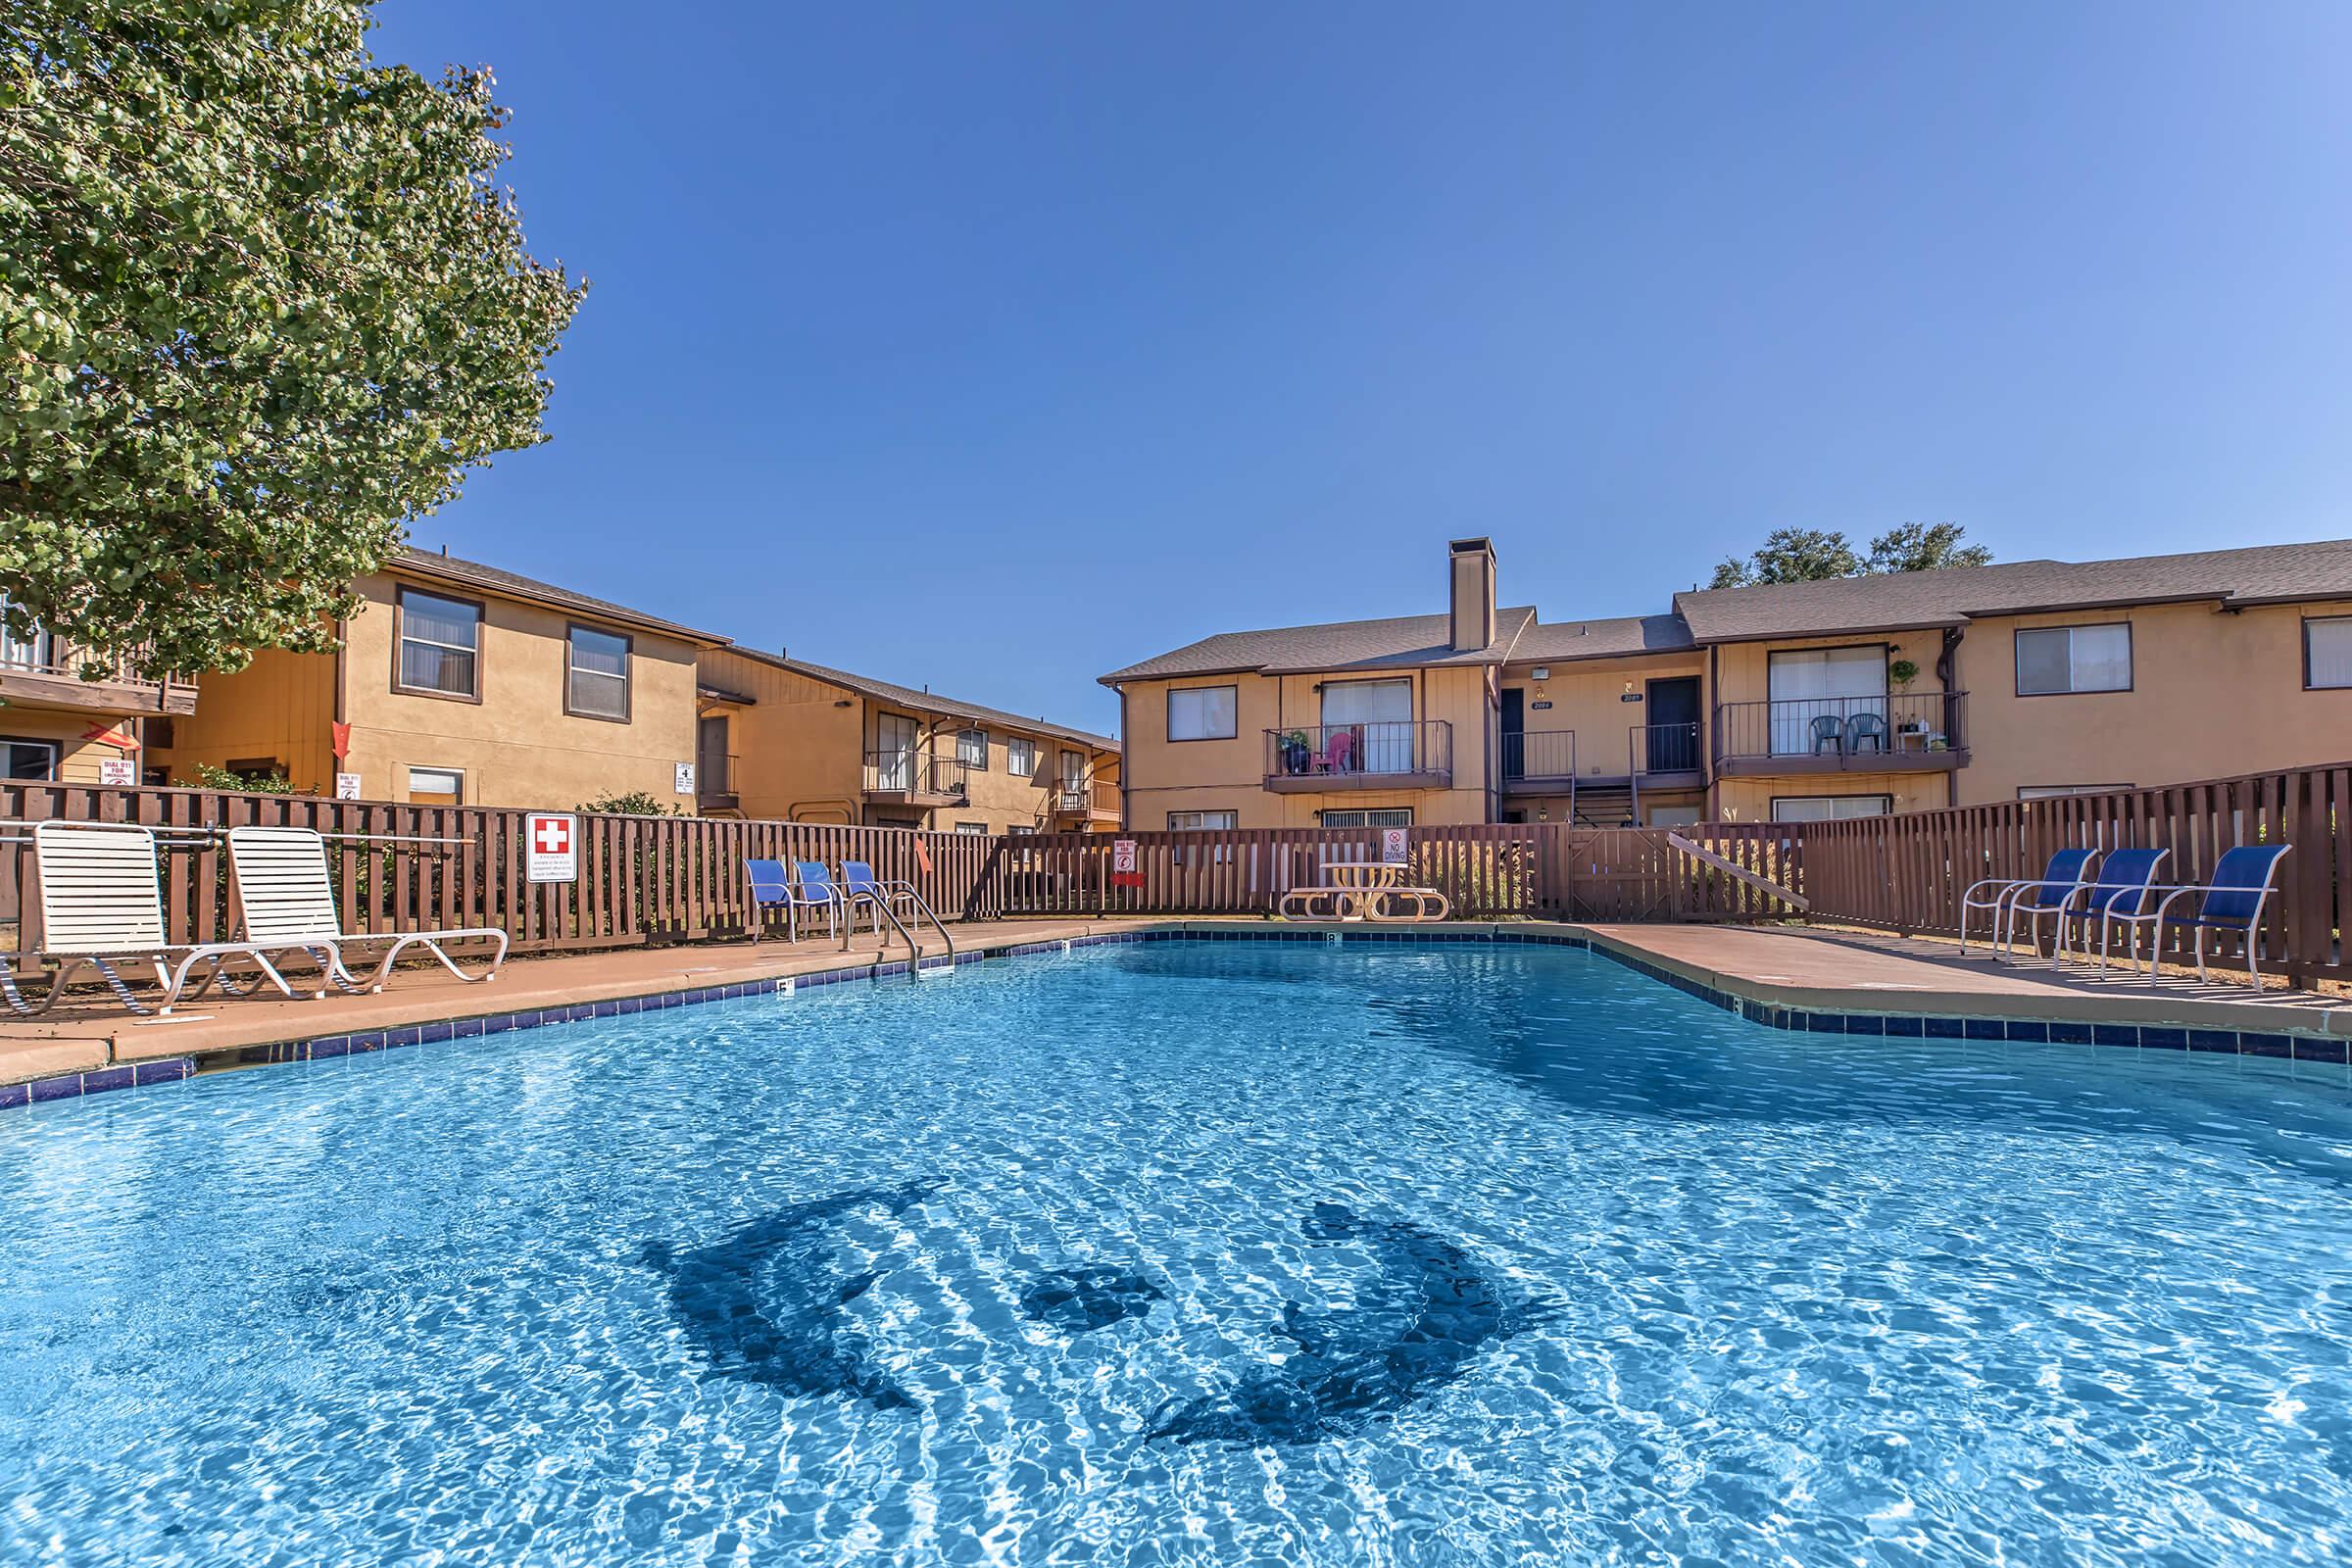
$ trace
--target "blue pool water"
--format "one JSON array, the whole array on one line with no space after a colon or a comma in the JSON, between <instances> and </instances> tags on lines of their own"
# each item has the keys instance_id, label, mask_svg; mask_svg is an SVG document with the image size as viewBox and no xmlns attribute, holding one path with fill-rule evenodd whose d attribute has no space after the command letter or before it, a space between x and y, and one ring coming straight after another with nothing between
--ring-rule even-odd
<instances>
[{"instance_id":1,"label":"blue pool water","mask_svg":"<svg viewBox=\"0 0 2352 1568\"><path fill-rule=\"evenodd\" d=\"M933 986L854 986L239 1074L11 1114L0 1129L0 1563L2175 1564L2340 1562L2352 1555L2352 1092L2343 1069L2139 1051L1792 1035L1748 1024L1588 954L1552 949L1168 943L988 964Z\"/></svg>"}]
</instances>

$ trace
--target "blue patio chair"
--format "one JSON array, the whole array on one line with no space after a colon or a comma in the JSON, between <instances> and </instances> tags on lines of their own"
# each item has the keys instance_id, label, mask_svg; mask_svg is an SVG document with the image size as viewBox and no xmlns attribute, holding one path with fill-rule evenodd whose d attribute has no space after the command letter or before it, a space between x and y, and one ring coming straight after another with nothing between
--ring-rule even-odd
<instances>
[{"instance_id":1,"label":"blue patio chair","mask_svg":"<svg viewBox=\"0 0 2352 1568\"><path fill-rule=\"evenodd\" d=\"M841 892L853 921L856 908L862 901L873 908L872 927L879 936L884 909L896 915L902 907L910 912L918 895L913 885L907 881L877 878L869 862L846 860L842 863Z\"/></svg>"},{"instance_id":2,"label":"blue patio chair","mask_svg":"<svg viewBox=\"0 0 2352 1568\"><path fill-rule=\"evenodd\" d=\"M774 859L747 858L744 863L752 904L752 932L755 945L760 940L762 914L767 906L789 903L791 883L784 862Z\"/></svg>"},{"instance_id":3,"label":"blue patio chair","mask_svg":"<svg viewBox=\"0 0 2352 1568\"><path fill-rule=\"evenodd\" d=\"M2120 923L2129 923L2133 933L2132 951L2136 969L2136 932L2142 924L2151 928L2149 969L2152 975L2166 926L2192 929L2199 982L2208 980L2205 946L2208 932L2234 933L2243 940L2251 983L2261 990L2257 937L2263 908L2272 892L2277 868L2292 845L2240 846L2225 852L2216 863L2209 884L2158 888L2162 896L2150 913L2113 916ZM2201 896L2195 913L2173 910L2173 904L2193 894Z\"/></svg>"},{"instance_id":4,"label":"blue patio chair","mask_svg":"<svg viewBox=\"0 0 2352 1568\"><path fill-rule=\"evenodd\" d=\"M828 937L840 935L840 922L848 908L847 897L822 861L801 860L794 862L794 882L787 899L786 906L792 940L799 941L798 923L801 910L822 908L826 912Z\"/></svg>"},{"instance_id":5,"label":"blue patio chair","mask_svg":"<svg viewBox=\"0 0 2352 1568\"><path fill-rule=\"evenodd\" d=\"M2012 945L2015 917L2022 912L2027 918L2030 937L2038 942L2040 920L2057 917L2086 881L2091 863L2100 853L2096 848L2059 850L2052 855L2040 879L1984 879L1963 891L1959 919L1959 955L1966 956L1970 915L1974 911L1984 910L1990 930L1989 947L1997 960Z\"/></svg>"},{"instance_id":6,"label":"blue patio chair","mask_svg":"<svg viewBox=\"0 0 2352 1568\"><path fill-rule=\"evenodd\" d=\"M2101 971L2106 968L2113 928L2122 918L2142 913L2149 896L2155 888L2157 874L2171 852L2167 849L2117 849L2108 855L2096 880L2080 890L2081 905L2062 908L2052 961L2054 966L2063 956L2069 927L2080 933L2084 959L2089 960L2092 922L2098 923L2099 946L2096 962ZM2126 927L2136 950L2136 925Z\"/></svg>"},{"instance_id":7,"label":"blue patio chair","mask_svg":"<svg viewBox=\"0 0 2352 1568\"><path fill-rule=\"evenodd\" d=\"M1845 748L1846 728L1844 721L1837 715L1823 714L1813 718L1810 723L1812 755L1819 756L1825 744L1842 754Z\"/></svg>"},{"instance_id":8,"label":"blue patio chair","mask_svg":"<svg viewBox=\"0 0 2352 1568\"><path fill-rule=\"evenodd\" d=\"M1849 755L1858 754L1866 741L1873 750L1883 755L1887 751L1887 728L1885 718L1878 712L1865 711L1852 714L1844 722L1843 750Z\"/></svg>"}]
</instances>

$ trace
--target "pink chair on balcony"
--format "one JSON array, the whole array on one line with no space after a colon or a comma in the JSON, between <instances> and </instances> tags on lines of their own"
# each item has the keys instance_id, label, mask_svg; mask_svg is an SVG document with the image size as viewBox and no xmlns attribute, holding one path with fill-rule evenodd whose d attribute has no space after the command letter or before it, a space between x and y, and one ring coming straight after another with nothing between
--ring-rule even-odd
<instances>
[{"instance_id":1,"label":"pink chair on balcony","mask_svg":"<svg viewBox=\"0 0 2352 1568\"><path fill-rule=\"evenodd\" d=\"M1312 758L1312 770L1321 773L1340 773L1348 770L1354 747L1354 733L1346 729L1339 729L1332 732L1327 738L1324 748Z\"/></svg>"}]
</instances>

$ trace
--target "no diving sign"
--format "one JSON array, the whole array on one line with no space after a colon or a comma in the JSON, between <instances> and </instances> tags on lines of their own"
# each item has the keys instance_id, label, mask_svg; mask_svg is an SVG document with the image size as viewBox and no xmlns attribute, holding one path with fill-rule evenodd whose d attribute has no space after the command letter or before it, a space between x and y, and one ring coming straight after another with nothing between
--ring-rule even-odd
<instances>
[{"instance_id":1,"label":"no diving sign","mask_svg":"<svg viewBox=\"0 0 2352 1568\"><path fill-rule=\"evenodd\" d=\"M561 883L577 881L577 826L575 814L531 812L525 814L526 872L529 883Z\"/></svg>"},{"instance_id":2,"label":"no diving sign","mask_svg":"<svg viewBox=\"0 0 2352 1568\"><path fill-rule=\"evenodd\" d=\"M1111 881L1115 887L1142 888L1145 879L1138 868L1137 840L1121 838L1114 841Z\"/></svg>"}]
</instances>

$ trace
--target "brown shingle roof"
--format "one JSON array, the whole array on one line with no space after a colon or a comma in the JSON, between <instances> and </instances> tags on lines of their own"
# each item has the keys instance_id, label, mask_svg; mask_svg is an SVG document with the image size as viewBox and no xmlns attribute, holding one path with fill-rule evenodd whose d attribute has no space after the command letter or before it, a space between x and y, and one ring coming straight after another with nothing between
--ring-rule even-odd
<instances>
[{"instance_id":1,"label":"brown shingle roof","mask_svg":"<svg viewBox=\"0 0 2352 1568\"><path fill-rule=\"evenodd\" d=\"M1679 614L1618 617L1529 626L1511 653L1512 662L1555 662L1691 650L1696 646L1690 629Z\"/></svg>"},{"instance_id":2,"label":"brown shingle roof","mask_svg":"<svg viewBox=\"0 0 2352 1568\"><path fill-rule=\"evenodd\" d=\"M739 644L729 650L750 659L856 692L872 699L922 713L972 720L1013 730L1071 741L1100 750L1118 751L1120 743L1114 738L1052 722L1041 717L1022 715L863 676L782 655L769 654Z\"/></svg>"},{"instance_id":3,"label":"brown shingle roof","mask_svg":"<svg viewBox=\"0 0 2352 1568\"><path fill-rule=\"evenodd\" d=\"M1951 625L1982 615L2209 599L2232 606L2352 597L2352 539L2081 563L2047 560L1799 583L1680 593L1673 602L1699 643Z\"/></svg>"},{"instance_id":4,"label":"brown shingle roof","mask_svg":"<svg viewBox=\"0 0 2352 1568\"><path fill-rule=\"evenodd\" d=\"M1125 680L1245 672L1273 673L1498 662L1511 655L1514 644L1536 616L1532 606L1498 610L1496 639L1485 649L1458 654L1449 647L1450 617L1443 613L1218 634L1100 677L1105 685Z\"/></svg>"},{"instance_id":5,"label":"brown shingle roof","mask_svg":"<svg viewBox=\"0 0 2352 1568\"><path fill-rule=\"evenodd\" d=\"M724 645L728 639L606 601L477 563L405 546L400 555L388 564L387 569L569 610L607 621L652 631L705 646Z\"/></svg>"}]
</instances>

